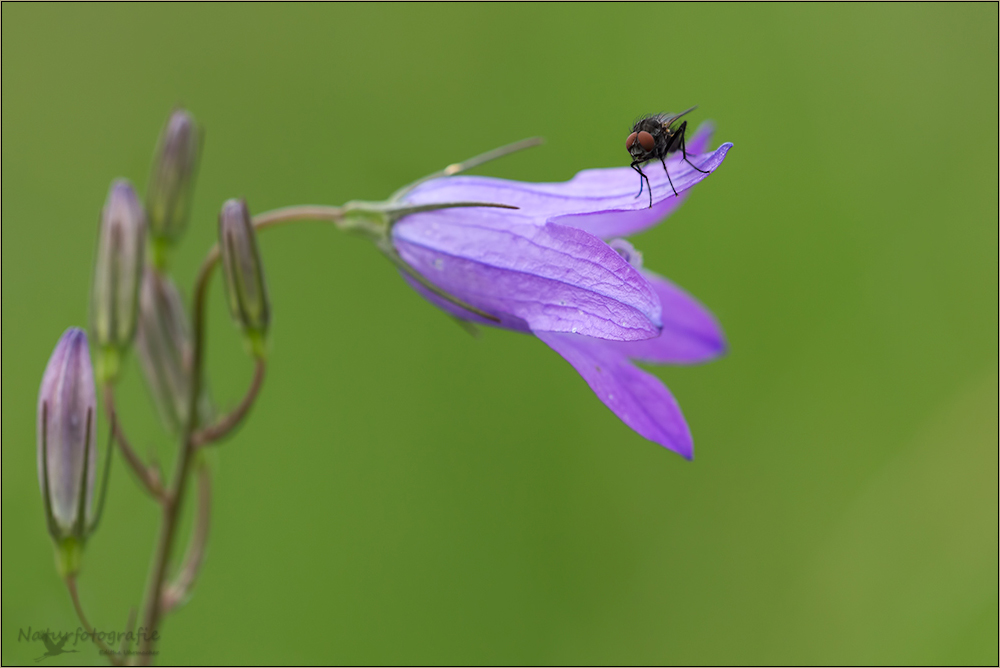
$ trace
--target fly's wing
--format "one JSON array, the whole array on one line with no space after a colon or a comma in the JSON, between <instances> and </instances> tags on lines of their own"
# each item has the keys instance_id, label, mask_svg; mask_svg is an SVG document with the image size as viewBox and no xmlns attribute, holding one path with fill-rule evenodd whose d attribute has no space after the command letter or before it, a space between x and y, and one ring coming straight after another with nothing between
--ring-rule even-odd
<instances>
[{"instance_id":1,"label":"fly's wing","mask_svg":"<svg viewBox=\"0 0 1000 668\"><path fill-rule=\"evenodd\" d=\"M676 114L670 113L666 113L658 115L658 119L664 128L665 129L669 129L681 118L697 108L697 105L696 105L682 112Z\"/></svg>"}]
</instances>

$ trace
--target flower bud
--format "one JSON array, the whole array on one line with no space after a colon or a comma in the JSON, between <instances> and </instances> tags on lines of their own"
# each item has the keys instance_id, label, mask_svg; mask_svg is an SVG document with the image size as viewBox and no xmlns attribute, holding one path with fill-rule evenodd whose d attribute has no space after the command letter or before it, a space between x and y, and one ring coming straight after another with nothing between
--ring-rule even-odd
<instances>
[{"instance_id":1,"label":"flower bud","mask_svg":"<svg viewBox=\"0 0 1000 668\"><path fill-rule=\"evenodd\" d=\"M177 109L171 115L160 137L147 190L147 207L157 266L161 267L166 247L175 242L183 231L188 219L194 184L201 148L202 134L192 115L184 109Z\"/></svg>"},{"instance_id":2,"label":"flower bud","mask_svg":"<svg viewBox=\"0 0 1000 668\"><path fill-rule=\"evenodd\" d=\"M112 183L102 213L92 287L91 304L91 331L98 349L97 371L99 382L112 381L117 374L120 357L131 343L135 331L137 302L145 249L146 216L135 192L128 180L120 179Z\"/></svg>"},{"instance_id":3,"label":"flower bud","mask_svg":"<svg viewBox=\"0 0 1000 668\"><path fill-rule=\"evenodd\" d=\"M187 422L190 382L193 360L192 344L186 314L181 296L172 281L151 268L147 268L144 273L140 298L137 350L147 384L162 420L169 431L179 434ZM207 391L203 391L199 411L200 422L207 423L212 415L212 406Z\"/></svg>"},{"instance_id":4,"label":"flower bud","mask_svg":"<svg viewBox=\"0 0 1000 668\"><path fill-rule=\"evenodd\" d=\"M263 268L256 240L256 234L245 200L231 199L224 203L219 219L219 239L227 296L231 314L246 336L252 353L257 357L264 357L264 342L269 321L269 305Z\"/></svg>"},{"instance_id":5,"label":"flower bud","mask_svg":"<svg viewBox=\"0 0 1000 668\"><path fill-rule=\"evenodd\" d=\"M44 373L39 393L37 411L37 455L39 482L48 518L49 530L66 557L66 569L75 571L79 548L86 537L93 519L93 491L96 477L97 455L96 393L86 334L79 328L68 328L54 349Z\"/></svg>"}]
</instances>

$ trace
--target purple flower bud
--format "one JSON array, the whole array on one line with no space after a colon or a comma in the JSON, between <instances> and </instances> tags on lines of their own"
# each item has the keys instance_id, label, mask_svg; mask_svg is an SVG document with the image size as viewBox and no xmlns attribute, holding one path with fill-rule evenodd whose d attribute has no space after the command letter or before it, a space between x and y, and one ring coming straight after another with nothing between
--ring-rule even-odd
<instances>
[{"instance_id":1,"label":"purple flower bud","mask_svg":"<svg viewBox=\"0 0 1000 668\"><path fill-rule=\"evenodd\" d=\"M39 393L37 411L37 454L39 483L49 516L49 530L57 541L72 536L84 539L87 525L92 519L93 492L97 465L96 391L86 335L82 329L68 328L54 349L44 373ZM80 513L81 501L85 506L86 513Z\"/></svg>"},{"instance_id":2,"label":"purple flower bud","mask_svg":"<svg viewBox=\"0 0 1000 668\"><path fill-rule=\"evenodd\" d=\"M144 273L140 297L139 320L137 343L138 354L148 387L162 420L169 431L178 434L186 423L192 362L192 346L187 318L181 296L172 281L151 268L147 268ZM202 404L198 408L203 422L211 416L212 411L207 392L203 392Z\"/></svg>"},{"instance_id":3,"label":"purple flower bud","mask_svg":"<svg viewBox=\"0 0 1000 668\"><path fill-rule=\"evenodd\" d=\"M202 134L192 115L184 109L178 109L172 113L161 135L147 191L147 207L153 239L161 249L177 240L186 225L192 199L193 188L201 150Z\"/></svg>"},{"instance_id":4,"label":"purple flower bud","mask_svg":"<svg viewBox=\"0 0 1000 668\"><path fill-rule=\"evenodd\" d=\"M98 379L102 382L113 379L117 373L119 356L130 346L135 331L137 302L145 249L146 217L135 191L127 180L119 179L112 183L102 213L91 295L91 332L99 349L98 360Z\"/></svg>"},{"instance_id":5,"label":"purple flower bud","mask_svg":"<svg viewBox=\"0 0 1000 668\"><path fill-rule=\"evenodd\" d=\"M231 315L243 330L254 355L260 357L264 355L264 341L269 321L269 305L263 268L256 240L256 233L245 201L241 199L231 199L224 203L219 219L219 239L227 296Z\"/></svg>"}]
</instances>

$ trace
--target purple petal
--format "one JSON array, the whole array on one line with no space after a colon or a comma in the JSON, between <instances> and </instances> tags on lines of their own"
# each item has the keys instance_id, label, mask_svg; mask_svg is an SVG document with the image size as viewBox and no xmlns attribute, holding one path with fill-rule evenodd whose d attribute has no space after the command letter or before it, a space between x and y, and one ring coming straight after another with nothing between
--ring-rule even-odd
<instances>
[{"instance_id":1,"label":"purple petal","mask_svg":"<svg viewBox=\"0 0 1000 668\"><path fill-rule=\"evenodd\" d=\"M489 320L475 313L469 311L437 295L402 270L400 274L409 285L425 299L435 306L449 314L460 319L487 326L497 327L528 334L532 333L530 328L525 321L509 314L504 313L496 314L500 319L500 323Z\"/></svg>"},{"instance_id":2,"label":"purple petal","mask_svg":"<svg viewBox=\"0 0 1000 668\"><path fill-rule=\"evenodd\" d=\"M522 320L534 331L576 332L603 339L635 341L660 335L660 307L658 297L646 279L606 244L582 230L554 224L541 224L511 212L484 208L439 210L407 216L393 227L393 243L403 259L427 279L446 292L494 315L506 314Z\"/></svg>"},{"instance_id":3,"label":"purple petal","mask_svg":"<svg viewBox=\"0 0 1000 668\"><path fill-rule=\"evenodd\" d=\"M572 181L579 181L578 187L591 192L596 191L607 193L605 208L552 217L551 221L579 228L605 239L632 235L656 224L675 211L685 200L691 188L710 176L698 171L676 154L665 162L673 184L672 189L663 167L650 163L643 167L653 189L653 206L649 208L646 192L637 198L639 175L628 167L581 171ZM702 170L712 173L722 164L732 144L727 142L710 154L689 155L689 159Z\"/></svg>"},{"instance_id":4,"label":"purple petal","mask_svg":"<svg viewBox=\"0 0 1000 668\"><path fill-rule=\"evenodd\" d=\"M648 196L637 197L641 178L629 167L593 169L580 172L569 181L558 183L526 183L486 177L466 176L445 177L422 184L406 196L407 203L418 204L453 201L484 201L518 206L520 215L528 216L539 222L554 222L581 229L604 239L633 234L660 221L680 205L689 189L707 177L682 160L678 153L667 159L667 166L678 195L674 194L663 169L650 162L644 170L653 186L653 207L648 209ZM711 153L702 153L711 133L711 126L698 131L690 143L689 160L710 173L719 167L732 144L724 144Z\"/></svg>"},{"instance_id":5,"label":"purple petal","mask_svg":"<svg viewBox=\"0 0 1000 668\"><path fill-rule=\"evenodd\" d=\"M663 327L659 337L640 341L624 342L606 342L629 358L651 363L670 364L692 364L706 362L722 355L726 350L726 341L721 327L711 312L693 297L667 279L647 270L643 270L643 274L657 293L661 302Z\"/></svg>"},{"instance_id":6,"label":"purple petal","mask_svg":"<svg viewBox=\"0 0 1000 668\"><path fill-rule=\"evenodd\" d=\"M642 436L663 446L689 459L693 458L693 443L691 435L677 402L660 380L651 374L636 367L622 354L617 346L607 345L609 342L578 335L536 331L537 336L570 363L580 374L602 402L626 424Z\"/></svg>"}]
</instances>

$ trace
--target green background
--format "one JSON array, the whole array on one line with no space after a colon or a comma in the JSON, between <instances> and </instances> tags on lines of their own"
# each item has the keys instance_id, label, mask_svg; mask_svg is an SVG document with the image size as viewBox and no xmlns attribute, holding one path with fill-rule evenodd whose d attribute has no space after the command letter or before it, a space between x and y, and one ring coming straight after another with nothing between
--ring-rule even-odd
<instances>
[{"instance_id":1,"label":"green background","mask_svg":"<svg viewBox=\"0 0 1000 668\"><path fill-rule=\"evenodd\" d=\"M261 238L273 305L270 376L248 424L214 456L216 502L211 547L195 597L162 628L161 663L996 663L998 659L998 136L998 5L759 6L649 5L469 6L5 5L2 10L2 661L30 663L44 651L40 642L17 641L22 628L76 629L68 597L54 570L35 471L35 401L45 361L66 326L84 325L99 211L112 178L125 175L143 189L156 136L174 104L188 106L208 130L193 219L173 266L186 294L215 232L215 217L223 199L245 195L254 211L295 204L382 198L404 183L460 159L527 136L544 135L548 144L479 169L480 173L525 180L562 180L585 168L627 164L624 137L637 114L701 105L692 120L714 119L719 141L736 143L724 165L668 222L634 239L649 265L693 292L719 316L731 344L729 356L705 366L654 369L678 397L696 438L696 460L690 463L634 434L603 406L569 365L534 338L491 329L475 340L412 292L368 243L315 223L271 231ZM88 614L100 629L119 629L141 594L159 517L118 460L102 527L88 546L80 587ZM236 403L252 373L216 282L212 285L208 362L213 393L224 407ZM134 441L169 461L173 447L159 426L133 357L121 387L122 418ZM100 662L95 649L46 663Z\"/></svg>"}]
</instances>

